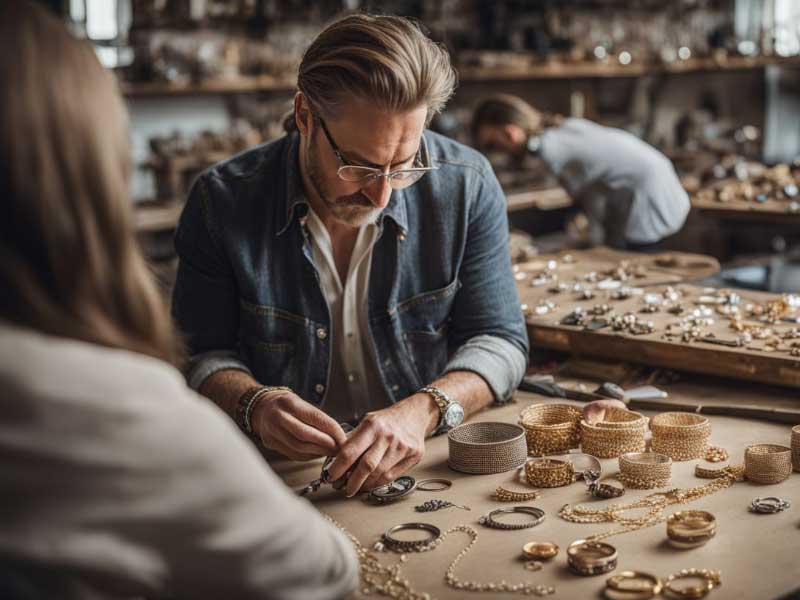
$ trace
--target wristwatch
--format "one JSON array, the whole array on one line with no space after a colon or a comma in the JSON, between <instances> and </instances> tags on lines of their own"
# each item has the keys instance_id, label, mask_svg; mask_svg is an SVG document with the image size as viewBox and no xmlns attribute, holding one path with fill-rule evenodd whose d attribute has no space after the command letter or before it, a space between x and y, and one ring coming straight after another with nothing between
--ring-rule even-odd
<instances>
[{"instance_id":1,"label":"wristwatch","mask_svg":"<svg viewBox=\"0 0 800 600\"><path fill-rule=\"evenodd\" d=\"M458 401L453 400L444 392L436 387L422 387L419 392L431 395L438 407L440 412L440 418L434 433L436 435L446 432L462 423L465 415L463 407Z\"/></svg>"}]
</instances>

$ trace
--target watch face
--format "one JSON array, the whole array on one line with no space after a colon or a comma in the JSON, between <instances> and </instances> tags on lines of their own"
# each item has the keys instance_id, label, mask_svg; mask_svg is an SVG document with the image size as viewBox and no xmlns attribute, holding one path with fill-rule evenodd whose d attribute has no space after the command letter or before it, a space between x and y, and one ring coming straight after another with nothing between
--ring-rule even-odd
<instances>
[{"instance_id":1,"label":"watch face","mask_svg":"<svg viewBox=\"0 0 800 600\"><path fill-rule=\"evenodd\" d=\"M445 425L449 428L455 427L461 424L464 419L464 410L461 404L454 402L449 405L449 406L444 416Z\"/></svg>"}]
</instances>

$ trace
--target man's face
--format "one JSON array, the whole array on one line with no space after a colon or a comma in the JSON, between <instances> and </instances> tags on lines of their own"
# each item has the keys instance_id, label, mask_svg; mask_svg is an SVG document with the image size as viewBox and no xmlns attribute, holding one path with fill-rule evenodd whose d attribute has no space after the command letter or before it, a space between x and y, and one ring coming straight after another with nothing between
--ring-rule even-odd
<instances>
[{"instance_id":1,"label":"man's face","mask_svg":"<svg viewBox=\"0 0 800 600\"><path fill-rule=\"evenodd\" d=\"M427 111L425 106L405 112L397 113L382 112L362 100L351 100L335 118L324 120L332 141L347 164L377 168L385 172L413 167L421 142ZM342 165L324 132L319 120L314 118L305 141L306 171L315 190L325 207L337 221L352 227L375 222L388 203L392 192L388 179L381 178L364 183L343 181L336 173Z\"/></svg>"}]
</instances>

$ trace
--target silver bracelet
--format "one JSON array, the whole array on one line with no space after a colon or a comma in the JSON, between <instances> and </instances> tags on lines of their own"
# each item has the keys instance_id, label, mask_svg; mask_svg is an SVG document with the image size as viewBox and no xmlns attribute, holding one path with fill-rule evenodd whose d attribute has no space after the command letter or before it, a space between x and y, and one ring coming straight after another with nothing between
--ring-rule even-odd
<instances>
[{"instance_id":1,"label":"silver bracelet","mask_svg":"<svg viewBox=\"0 0 800 600\"><path fill-rule=\"evenodd\" d=\"M479 523L490 528L506 530L516 530L530 528L541 524L545 518L545 512L541 509L535 507L520 506L496 509L483 516L479 519ZM535 519L527 523L517 524L502 523L494 520L494 517L501 514L510 514L513 513L522 513L533 516Z\"/></svg>"}]
</instances>

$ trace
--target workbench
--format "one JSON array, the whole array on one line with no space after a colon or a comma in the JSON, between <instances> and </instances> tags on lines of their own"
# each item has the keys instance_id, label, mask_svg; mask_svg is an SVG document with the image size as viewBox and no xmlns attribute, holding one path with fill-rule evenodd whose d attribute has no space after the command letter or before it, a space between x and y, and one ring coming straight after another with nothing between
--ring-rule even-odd
<instances>
[{"instance_id":1,"label":"workbench","mask_svg":"<svg viewBox=\"0 0 800 600\"><path fill-rule=\"evenodd\" d=\"M425 457L409 474L418 479L441 477L454 481L447 492L414 492L411 496L390 505L371 505L325 486L310 499L318 509L340 522L366 546L371 547L388 527L405 522L431 522L443 531L456 524L466 524L477 530L480 538L455 571L459 578L480 581L530 582L556 586L555 599L601 598L607 576L583 577L571 574L566 565L566 547L575 540L616 528L616 524L573 524L560 519L557 512L566 503L584 503L599 507L618 502L629 503L652 492L630 489L618 500L591 499L581 481L565 487L542 490L540 499L525 504L545 509L546 520L535 528L507 531L489 529L477 523L480 516L495 508L514 505L493 500L492 493L498 485L521 491L531 490L512 472L491 475L465 475L449 469L447 436L428 439ZM761 486L744 481L692 503L667 507L664 516L683 509L706 509L716 515L718 530L715 538L700 548L679 551L667 543L665 523L606 539L619 550L618 567L612 574L627 570L641 570L663 578L687 567L721 570L723 584L706 596L713 600L778 598L800 588L798 561L800 554L800 473L777 485ZM779 407L797 407L796 393L783 389L695 376L661 387L669 392L669 401L688 401L705 404L754 404ZM466 533L453 533L435 550L422 554L411 554L401 570L416 590L438 598L513 598L521 594L470 593L445 586L444 570L469 541ZM757 443L790 444L791 425L712 415L710 444L724 447L730 453L730 464L742 464L745 446ZM577 403L518 391L512 404L483 411L469 420L517 422L521 409L539 402ZM553 541L561 551L538 572L528 572L523 566L521 547L528 541ZM291 488L299 488L319 475L320 462L298 463L277 460L272 466ZM670 487L693 487L709 482L694 476L694 466L699 462L711 468L727 465L694 460L674 463ZM776 514L749 513L748 504L757 496L778 496L791 500L795 506ZM471 507L470 512L453 507L430 513L415 513L414 506L435 497ZM603 479L617 484L618 459L602 459ZM378 553L384 565L397 563L400 557L392 552ZM575 384L575 380L565 380L565 385ZM656 412L644 411L651 418Z\"/></svg>"}]
</instances>

